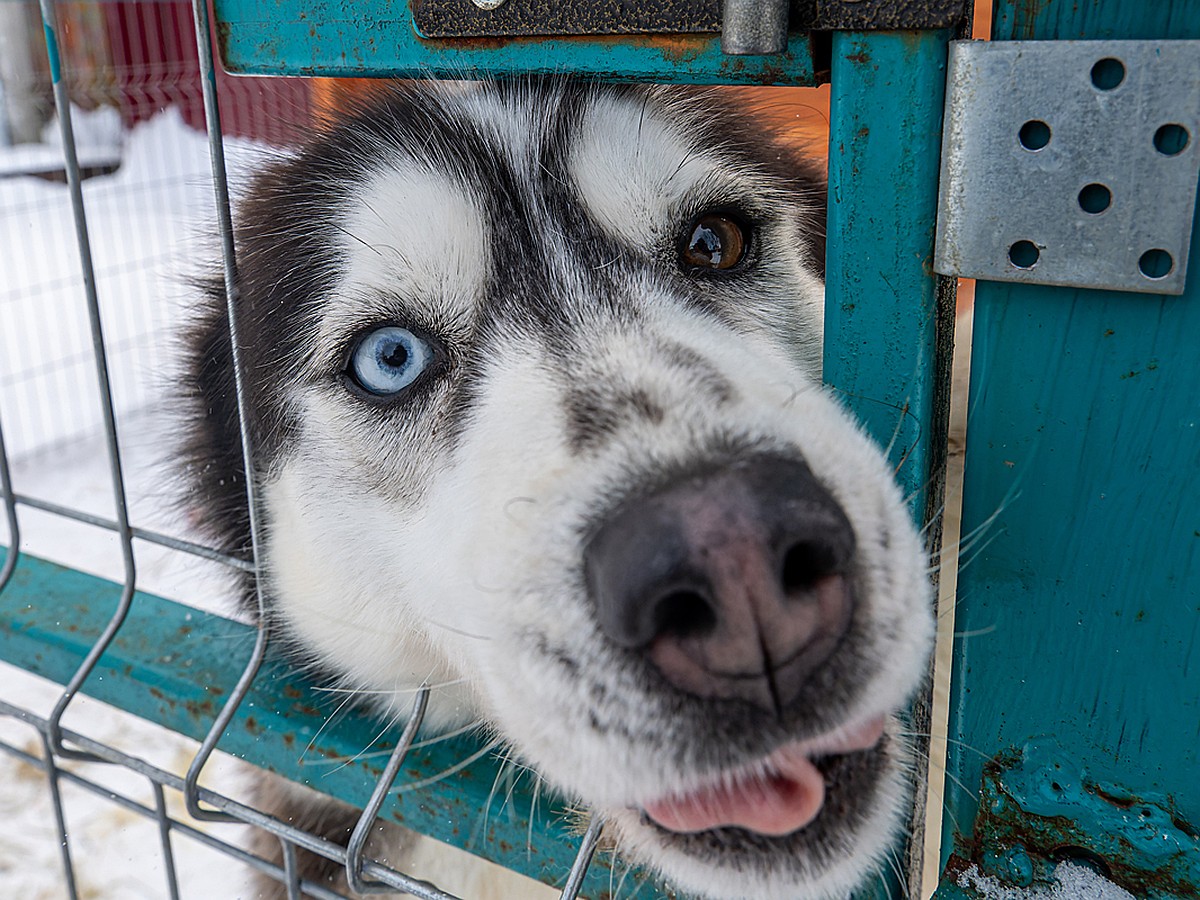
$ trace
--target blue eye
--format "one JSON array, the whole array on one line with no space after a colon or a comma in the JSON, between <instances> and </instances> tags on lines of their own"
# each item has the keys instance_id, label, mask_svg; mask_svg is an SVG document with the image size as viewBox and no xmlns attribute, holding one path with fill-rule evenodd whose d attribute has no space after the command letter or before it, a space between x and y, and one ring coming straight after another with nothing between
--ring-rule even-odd
<instances>
[{"instance_id":1,"label":"blue eye","mask_svg":"<svg viewBox=\"0 0 1200 900\"><path fill-rule=\"evenodd\" d=\"M434 353L430 344L406 329L398 326L386 326L366 334L355 348L351 356L349 374L360 387L373 394L386 397L397 394L412 384L433 361Z\"/></svg>"}]
</instances>

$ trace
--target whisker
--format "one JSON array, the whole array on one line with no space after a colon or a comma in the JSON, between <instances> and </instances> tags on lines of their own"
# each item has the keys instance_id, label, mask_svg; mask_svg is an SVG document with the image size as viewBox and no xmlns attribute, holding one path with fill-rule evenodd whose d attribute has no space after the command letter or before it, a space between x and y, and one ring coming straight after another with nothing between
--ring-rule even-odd
<instances>
[{"instance_id":1,"label":"whisker","mask_svg":"<svg viewBox=\"0 0 1200 900\"><path fill-rule=\"evenodd\" d=\"M489 641L493 638L489 635L483 635L469 632L432 619L427 619L424 623L461 636L477 640Z\"/></svg>"},{"instance_id":2,"label":"whisker","mask_svg":"<svg viewBox=\"0 0 1200 900\"><path fill-rule=\"evenodd\" d=\"M987 760L991 758L990 755L971 744L960 740L952 738L947 735L936 735L929 732L925 732L898 730L898 734L907 737L914 737L927 738L933 741L943 741L959 746L976 754L982 759Z\"/></svg>"},{"instance_id":3,"label":"whisker","mask_svg":"<svg viewBox=\"0 0 1200 900\"><path fill-rule=\"evenodd\" d=\"M385 733L396 725L402 717L398 715L391 715L387 720L376 735L357 753L350 757L343 760L333 768L322 774L322 777L327 777L364 758L369 748L379 741ZM387 752L390 756L391 750L378 752Z\"/></svg>"},{"instance_id":4,"label":"whisker","mask_svg":"<svg viewBox=\"0 0 1200 900\"><path fill-rule=\"evenodd\" d=\"M310 740L300 755L298 761L302 763L305 762L305 758L323 732L334 720L353 698L352 693L343 698L342 700L330 715L324 721Z\"/></svg>"},{"instance_id":5,"label":"whisker","mask_svg":"<svg viewBox=\"0 0 1200 900\"><path fill-rule=\"evenodd\" d=\"M411 687L387 689L371 689L347 687L325 686L315 686L311 689L316 692L346 694L356 694L365 696L386 695L394 695L416 693L423 689L422 687ZM426 685L430 690L457 685L467 682L467 678L459 678Z\"/></svg>"},{"instance_id":6,"label":"whisker","mask_svg":"<svg viewBox=\"0 0 1200 900\"><path fill-rule=\"evenodd\" d=\"M406 793L424 788L436 783L460 771L484 756L502 743L501 739L496 739L440 773L417 781L394 787L389 791L389 795L394 795Z\"/></svg>"}]
</instances>

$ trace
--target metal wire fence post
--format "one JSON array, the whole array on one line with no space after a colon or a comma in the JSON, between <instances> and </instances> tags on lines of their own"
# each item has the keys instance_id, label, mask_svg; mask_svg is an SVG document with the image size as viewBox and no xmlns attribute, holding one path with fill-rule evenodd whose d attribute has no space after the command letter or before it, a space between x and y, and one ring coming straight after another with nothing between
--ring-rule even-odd
<instances>
[{"instance_id":1,"label":"metal wire fence post","mask_svg":"<svg viewBox=\"0 0 1200 900\"><path fill-rule=\"evenodd\" d=\"M579 850L560 895L560 900L575 900L578 896L595 853L604 824L603 817L597 812L593 811L590 818L588 827L581 840Z\"/></svg>"},{"instance_id":2,"label":"metal wire fence post","mask_svg":"<svg viewBox=\"0 0 1200 900\"><path fill-rule=\"evenodd\" d=\"M60 722L66 709L114 638L129 612L136 587L136 571L110 381L85 209L82 194L82 182L75 144L69 95L62 75L53 0L39 0L63 149L65 166L83 278L108 457L114 504L124 567L124 580L118 607L109 623L65 687L49 719L48 739L53 753L66 758L95 760L89 755L63 747Z\"/></svg>"},{"instance_id":3,"label":"metal wire fence post","mask_svg":"<svg viewBox=\"0 0 1200 900\"><path fill-rule=\"evenodd\" d=\"M16 510L16 500L12 483L8 457L4 439L2 423L0 423L0 496L3 500L9 536L9 545L6 552L3 564L0 568L0 592L5 587L14 572L20 552L20 530Z\"/></svg>"},{"instance_id":4,"label":"metal wire fence post","mask_svg":"<svg viewBox=\"0 0 1200 900\"><path fill-rule=\"evenodd\" d=\"M227 312L249 518L252 556L256 572L254 580L258 613L258 630L252 654L240 678L195 755L185 780L185 800L189 813L200 820L229 821L227 814L201 809L198 796L198 781L201 771L245 696L263 661L268 643L268 630L261 581L258 577L260 524L248 413L245 397L237 321L238 284L235 245L217 93L210 20L206 0L194 0L193 5L217 217L220 233Z\"/></svg>"},{"instance_id":5,"label":"metal wire fence post","mask_svg":"<svg viewBox=\"0 0 1200 900\"><path fill-rule=\"evenodd\" d=\"M165 872L170 900L179 900L179 890L173 850L171 844L171 823L168 816L164 792L161 784L150 778L155 804L155 809L161 846Z\"/></svg>"},{"instance_id":6,"label":"metal wire fence post","mask_svg":"<svg viewBox=\"0 0 1200 900\"><path fill-rule=\"evenodd\" d=\"M354 828L347 847L346 875L351 889L358 893L377 893L391 889L388 885L368 880L363 875L363 856L366 842L386 796L425 716L429 694L429 686L423 685L415 697L413 710L384 770L378 780L368 803L364 808Z\"/></svg>"},{"instance_id":7,"label":"metal wire fence post","mask_svg":"<svg viewBox=\"0 0 1200 900\"><path fill-rule=\"evenodd\" d=\"M60 772L55 761L55 754L49 738L49 727L41 735L44 755L44 769L48 782L59 843L60 856L62 861L67 892L70 900L77 900L78 896L77 887L71 853L60 784Z\"/></svg>"}]
</instances>

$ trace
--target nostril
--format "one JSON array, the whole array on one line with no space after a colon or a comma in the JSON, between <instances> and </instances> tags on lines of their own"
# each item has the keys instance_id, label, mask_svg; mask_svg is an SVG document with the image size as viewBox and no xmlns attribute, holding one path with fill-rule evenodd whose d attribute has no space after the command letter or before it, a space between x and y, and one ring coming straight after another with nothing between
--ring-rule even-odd
<instances>
[{"instance_id":1,"label":"nostril","mask_svg":"<svg viewBox=\"0 0 1200 900\"><path fill-rule=\"evenodd\" d=\"M826 544L808 541L802 541L791 546L784 555L782 566L781 581L785 594L789 596L809 589L820 580L836 572L838 568L838 558L833 548Z\"/></svg>"},{"instance_id":2,"label":"nostril","mask_svg":"<svg viewBox=\"0 0 1200 900\"><path fill-rule=\"evenodd\" d=\"M717 624L717 616L709 600L697 591L689 590L675 590L658 599L654 615L655 625L654 634L659 635L669 635L679 638L698 636L711 633Z\"/></svg>"}]
</instances>

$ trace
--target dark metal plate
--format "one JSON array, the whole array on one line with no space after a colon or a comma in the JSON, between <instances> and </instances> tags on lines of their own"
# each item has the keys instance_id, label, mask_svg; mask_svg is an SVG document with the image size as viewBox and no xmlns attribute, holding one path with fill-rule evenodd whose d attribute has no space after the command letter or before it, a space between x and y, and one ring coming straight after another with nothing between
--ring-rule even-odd
<instances>
[{"instance_id":1,"label":"dark metal plate","mask_svg":"<svg viewBox=\"0 0 1200 900\"><path fill-rule=\"evenodd\" d=\"M482 9L470 0L412 0L413 19L419 33L427 38L474 37L712 33L720 32L720 0L562 0L508 0L495 9Z\"/></svg>"},{"instance_id":2,"label":"dark metal plate","mask_svg":"<svg viewBox=\"0 0 1200 900\"><path fill-rule=\"evenodd\" d=\"M471 0L410 0L417 31L425 38L458 38L654 34L715 34L721 31L721 0L507 0L495 9L482 9ZM964 19L970 0L791 0L790 31L795 32L844 30L857 31L956 27Z\"/></svg>"}]
</instances>

